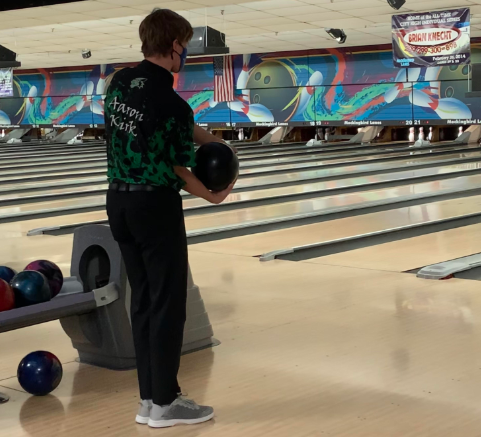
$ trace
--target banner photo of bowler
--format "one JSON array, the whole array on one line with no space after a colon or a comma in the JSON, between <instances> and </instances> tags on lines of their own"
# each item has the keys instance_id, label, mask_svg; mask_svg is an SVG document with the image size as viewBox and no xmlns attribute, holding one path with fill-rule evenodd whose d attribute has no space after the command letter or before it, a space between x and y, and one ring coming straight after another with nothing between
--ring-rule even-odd
<instances>
[{"instance_id":1,"label":"banner photo of bowler","mask_svg":"<svg viewBox=\"0 0 481 437\"><path fill-rule=\"evenodd\" d=\"M466 64L470 64L470 8L460 8L458 9L431 12L394 15L392 21L393 55L394 66L401 68L416 68Z\"/></svg>"}]
</instances>

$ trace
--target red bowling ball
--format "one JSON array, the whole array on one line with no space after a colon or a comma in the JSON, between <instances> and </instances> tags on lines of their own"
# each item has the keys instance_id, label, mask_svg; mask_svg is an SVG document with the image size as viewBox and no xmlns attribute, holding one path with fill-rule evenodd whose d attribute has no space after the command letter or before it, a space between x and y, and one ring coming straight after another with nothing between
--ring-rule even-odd
<instances>
[{"instance_id":1,"label":"red bowling ball","mask_svg":"<svg viewBox=\"0 0 481 437\"><path fill-rule=\"evenodd\" d=\"M0 312L12 310L15 306L15 297L14 292L11 286L4 280L0 278Z\"/></svg>"}]
</instances>

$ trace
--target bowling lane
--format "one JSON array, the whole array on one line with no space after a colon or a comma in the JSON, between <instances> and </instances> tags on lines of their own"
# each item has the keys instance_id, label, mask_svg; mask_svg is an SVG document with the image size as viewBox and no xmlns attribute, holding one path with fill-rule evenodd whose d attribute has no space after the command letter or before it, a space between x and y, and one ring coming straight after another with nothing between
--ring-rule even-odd
<instances>
[{"instance_id":1,"label":"bowling lane","mask_svg":"<svg viewBox=\"0 0 481 437\"><path fill-rule=\"evenodd\" d=\"M70 154L66 151L61 152L55 154L47 153L26 153L6 154L0 155L0 163L13 167L24 166L28 163L31 163L36 166L54 164L67 160L74 162L82 161L84 158L97 157L106 157L106 147L98 147L100 148L84 149L72 149ZM301 157L305 154L316 155L320 155L332 153L324 149L318 149L314 150L304 145L302 149L299 149L297 156ZM259 152L257 160L268 159L269 153ZM239 155L240 162L247 158ZM250 160L254 160L254 158L246 157Z\"/></svg>"},{"instance_id":2,"label":"bowling lane","mask_svg":"<svg viewBox=\"0 0 481 437\"><path fill-rule=\"evenodd\" d=\"M105 153L106 149L105 146L97 146L99 147L85 148L80 148L69 150L56 151L52 151L47 153L33 152L25 151L27 152L9 153L0 154L0 159L15 159L19 160L31 158L50 157L54 159L58 159L58 157L68 156L72 155L73 156L81 155L86 153L103 152Z\"/></svg>"},{"instance_id":3,"label":"bowling lane","mask_svg":"<svg viewBox=\"0 0 481 437\"><path fill-rule=\"evenodd\" d=\"M225 239L196 244L192 246L197 251L247 256L257 256L277 250L348 238L382 231L388 229L407 227L424 223L435 220L447 219L481 212L481 195L467 198L460 198L407 207L399 208L352 217L343 218L330 221L268 232ZM399 257L392 251L377 255L373 255L376 265L356 251L347 252L318 258L319 262L325 264L332 264L355 267L378 269L384 266L386 270L399 271L404 271L428 264L420 264L418 260L414 259L414 263L410 263L411 258L416 257L419 249L423 255L427 252L431 254L436 253L428 244L408 253L404 252ZM474 237L468 247L478 244L477 253L479 250L479 238ZM414 268L401 263L417 264ZM379 245L371 248L375 252L376 248L383 246ZM59 217L52 217L47 220L54 220ZM471 237L478 234L472 232ZM402 256L402 262L398 261ZM24 230L29 226L25 225ZM394 243L385 243L389 245ZM443 249L446 250L446 244Z\"/></svg>"},{"instance_id":4,"label":"bowling lane","mask_svg":"<svg viewBox=\"0 0 481 437\"><path fill-rule=\"evenodd\" d=\"M87 154L84 156L76 158L67 158L48 162L43 162L43 160L38 160L34 158L30 160L30 159L21 160L21 164L16 161L9 163L10 160L2 160L0 157L0 169L19 169L23 170L36 169L46 169L58 167L61 168L61 166L71 164L92 162L90 163L103 162L105 165L106 157L106 153L100 154Z\"/></svg>"},{"instance_id":5,"label":"bowling lane","mask_svg":"<svg viewBox=\"0 0 481 437\"><path fill-rule=\"evenodd\" d=\"M481 189L481 175L404 185L390 188L335 195L318 198L242 208L226 211L212 207L205 214L188 216L187 230L213 230L239 226L248 227L260 224L275 223L299 219L351 209L358 209L370 204L378 204L399 201L403 198L411 199L418 196L441 194L448 191L457 191ZM85 198L51 202L43 202L0 208L0 220L12 220L13 218L45 213L53 215L57 213L64 214L92 204L92 199ZM199 201L195 199L184 200L184 209L194 208ZM103 208L106 196L97 196L97 205ZM98 220L105 220L105 213L102 214ZM234 197L232 201L239 201Z\"/></svg>"},{"instance_id":6,"label":"bowling lane","mask_svg":"<svg viewBox=\"0 0 481 437\"><path fill-rule=\"evenodd\" d=\"M481 161L477 162L449 165L389 173L367 177L351 178L324 182L308 183L285 187L235 193L231 194L224 203L237 201L241 202L258 199L277 199L281 202L283 198L297 195L302 196L315 196L326 195L326 193L344 189L355 189L359 191L380 184L397 182L401 184L406 180L433 177L454 177L458 174L476 172L481 166ZM109 186L105 183L84 186L76 188L66 187L47 189L40 192L33 190L7 194L9 189L3 190L4 194L0 194L0 205L5 204L35 202L45 201L53 199L77 197L92 194L101 194ZM199 205L206 203L203 199L196 199ZM188 196L187 192L181 192L182 196ZM98 200L93 200L94 205Z\"/></svg>"},{"instance_id":7,"label":"bowling lane","mask_svg":"<svg viewBox=\"0 0 481 437\"><path fill-rule=\"evenodd\" d=\"M384 229L407 226L431 220L436 220L466 215L481 212L481 195L467 198L460 198L395 209L358 216L339 219L274 231L196 244L194 250L249 256L255 256L275 250L319 242L351 237L357 235L380 231ZM9 223L0 223L0 235L6 238L12 238L25 235L32 229L61 226L67 223L76 224L102 222L107 219L105 211L79 213L66 216L60 216L46 217L28 220L20 220ZM191 232L202 230L194 224L189 225ZM186 218L187 224L194 220L194 215ZM52 241L62 237L55 237Z\"/></svg>"},{"instance_id":8,"label":"bowling lane","mask_svg":"<svg viewBox=\"0 0 481 437\"><path fill-rule=\"evenodd\" d=\"M399 272L406 271L475 254L480 252L479 242L481 238L481 224L475 224L406 239L344 252L338 254L315 258L302 262L309 262L327 265L347 266L366 269L394 271ZM438 215L440 209L426 208L425 214Z\"/></svg>"},{"instance_id":9,"label":"bowling lane","mask_svg":"<svg viewBox=\"0 0 481 437\"><path fill-rule=\"evenodd\" d=\"M79 147L89 147L101 145L105 145L105 141L101 140L94 141L89 141L77 144L68 144L65 142L47 143L49 142L37 143L33 144L25 143L24 142L15 144L0 143L0 153L4 152L13 151L28 150L33 151L50 150L54 150L63 148L65 149Z\"/></svg>"},{"instance_id":10,"label":"bowling lane","mask_svg":"<svg viewBox=\"0 0 481 437\"><path fill-rule=\"evenodd\" d=\"M308 150L312 153L326 154L333 153L351 153L355 151L367 151L377 149L381 149L390 148L394 150L398 147L408 147L411 143L404 142L402 143L387 143L356 145L351 146L335 147L311 146L302 146L295 150L287 151L289 150L284 151L270 152L266 153L254 152L247 154L240 154L238 159L245 160L253 160L258 159L264 156L268 156L272 158L281 157L292 157L304 155Z\"/></svg>"},{"instance_id":11,"label":"bowling lane","mask_svg":"<svg viewBox=\"0 0 481 437\"><path fill-rule=\"evenodd\" d=\"M412 197L443 192L452 189L459 190L475 188L481 184L481 175L453 179L405 185L391 188L336 195L320 198L255 207L223 212L200 215L190 217L186 225L188 230L205 229L210 229L214 230L223 227L236 226L241 225L246 226L250 224L274 222L288 218L299 218L316 213L326 213L330 210L347 210L359 208L369 202L379 202L389 200L393 201L406 196Z\"/></svg>"},{"instance_id":12,"label":"bowling lane","mask_svg":"<svg viewBox=\"0 0 481 437\"><path fill-rule=\"evenodd\" d=\"M107 181L105 175L100 177L96 176L88 176L78 177L75 179L67 179L62 181L42 182L23 182L12 184L8 184L2 185L1 190L2 193L8 193L29 191L33 191L37 192L61 186L62 188L71 187L78 187L86 185L103 183Z\"/></svg>"},{"instance_id":13,"label":"bowling lane","mask_svg":"<svg viewBox=\"0 0 481 437\"><path fill-rule=\"evenodd\" d=\"M80 153L72 153L72 158L64 154L53 154L49 153L45 154L38 153L34 154L32 153L24 154L22 153L19 157L18 154L12 155L0 155L0 162L4 162L11 165L15 164L22 165L29 162L35 163L44 163L45 165L51 162L53 163L67 159L81 160L85 157ZM332 154L352 153L353 151L343 148L342 149L336 148L332 149L326 148L314 148L304 145L300 146L295 156L299 158L308 153L313 156L318 155ZM394 143L385 143L375 147L365 146L356 153L364 151L370 153L374 150L383 151L387 149L398 150ZM271 154L269 151L259 151L256 154L257 158L252 156L246 156L238 155L241 162L244 160L254 160L269 159ZM81 152L84 150L88 153L95 153L99 156L105 156L106 152L105 146L86 150L82 148L71 148L72 152ZM289 155L285 160L293 159L295 157ZM409 143L400 143L406 146L402 148L408 147ZM446 143L439 143L434 147L443 145ZM274 155L282 157L282 153Z\"/></svg>"},{"instance_id":14,"label":"bowling lane","mask_svg":"<svg viewBox=\"0 0 481 437\"><path fill-rule=\"evenodd\" d=\"M261 165L262 160L245 163L241 161L240 166L242 171L240 177L247 175L253 175L262 173L281 172L288 170L314 168L328 165L333 166L338 164L351 163L355 164L364 161L388 160L393 161L397 158L412 156L420 157L425 156L446 155L450 152L465 152L479 150L479 147L471 146L456 146L458 147L443 148L439 151L425 150L412 150L392 153L374 154L364 154L356 159L346 155L331 155L318 160L305 161L297 163L289 162L285 164L269 164ZM106 156L102 158L92 158L84 157L79 161L68 162L56 164L38 165L33 164L9 165L0 160L0 177L5 175L16 174L21 169L23 175L46 174L50 172L85 169L92 170L106 170Z\"/></svg>"},{"instance_id":15,"label":"bowling lane","mask_svg":"<svg viewBox=\"0 0 481 437\"><path fill-rule=\"evenodd\" d=\"M15 159L14 160L8 159L2 159L0 156L0 168L7 168L11 169L32 167L41 169L47 166L61 166L67 164L74 164L89 161L95 162L96 161L101 161L106 162L106 151L102 151L98 153L89 153L74 155L71 157L59 158L43 157Z\"/></svg>"},{"instance_id":16,"label":"bowling lane","mask_svg":"<svg viewBox=\"0 0 481 437\"><path fill-rule=\"evenodd\" d=\"M239 156L244 157L249 157L254 156L259 153L266 153L275 154L279 153L286 154L294 153L307 147L312 150L320 150L324 149L329 150L351 150L372 148L389 146L394 147L402 147L410 144L409 142L403 141L391 142L367 143L349 143L345 142L331 143L322 143L314 145L307 145L307 143L302 143L302 144L290 147L280 146L270 148L262 151L253 149L251 150L244 150L242 149L238 151Z\"/></svg>"},{"instance_id":17,"label":"bowling lane","mask_svg":"<svg viewBox=\"0 0 481 437\"><path fill-rule=\"evenodd\" d=\"M326 169L317 169L309 171L293 171L293 165L284 167L278 171L283 173L279 174L262 176L262 170L253 171L248 174L243 172L240 176L241 180L236 184L236 190L255 187L272 186L270 185L294 184L311 179L338 178L342 177L346 174L361 174L390 171L400 167L411 166L411 167L428 166L432 166L438 164L444 164L448 161L457 160L475 160L481 156L481 152L477 151L473 152L443 155L441 160L439 156L430 156L417 159L414 156L408 159L404 159L394 162L387 162L372 164L364 164L344 166ZM53 171L48 174L33 174L29 175L25 174L21 177L8 171L0 172L0 183L4 184L25 181L74 178L85 174L85 170L71 170L69 171ZM105 174L105 168L97 169L92 168L88 175Z\"/></svg>"},{"instance_id":18,"label":"bowling lane","mask_svg":"<svg viewBox=\"0 0 481 437\"><path fill-rule=\"evenodd\" d=\"M370 159L389 160L397 157L430 154L445 154L449 151L467 151L471 149L475 149L479 150L480 147L455 144L449 147L445 144L423 149L408 147L409 148L390 149L376 149L349 154L345 153L341 153L325 155L309 154L305 156L272 159L268 157L261 158L257 160L247 161L240 160L240 169L262 167L270 165L297 164L304 163L304 167L310 167L319 164L336 164L337 162L360 161ZM20 169L34 173L40 173L42 168L49 172L55 170L60 171L65 170L65 166L73 165L76 163L92 163L94 167L99 167L103 161L105 166L106 158L106 154L103 152L96 154L88 154L66 159L40 158L36 158L17 160L0 160L0 171L3 169L13 170ZM300 164L295 168L303 168ZM347 159L350 158L359 158L357 159Z\"/></svg>"},{"instance_id":19,"label":"bowling lane","mask_svg":"<svg viewBox=\"0 0 481 437\"><path fill-rule=\"evenodd\" d=\"M459 150L467 148L480 149L477 145L470 146L457 143L450 142L448 143L437 143L425 148L417 148L410 146L395 148L390 147L382 148L375 148L364 151L349 151L345 153L339 152L328 154L322 153L307 153L304 155L272 158L268 156L257 160L240 161L240 167L253 167L274 164L309 162L316 160L328 161L329 160L345 158L360 158L361 161L363 157L375 156L384 157L402 156L406 153L406 156L419 154L441 152L447 150Z\"/></svg>"}]
</instances>

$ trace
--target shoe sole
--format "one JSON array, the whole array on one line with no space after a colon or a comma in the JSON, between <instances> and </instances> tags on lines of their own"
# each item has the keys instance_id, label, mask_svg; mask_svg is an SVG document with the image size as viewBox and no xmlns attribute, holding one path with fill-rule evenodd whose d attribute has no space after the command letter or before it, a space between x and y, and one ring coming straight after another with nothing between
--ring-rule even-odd
<instances>
[{"instance_id":1,"label":"shoe sole","mask_svg":"<svg viewBox=\"0 0 481 437\"><path fill-rule=\"evenodd\" d=\"M206 422L210 420L214 417L214 413L209 415L202 418L196 419L183 419L185 420L180 419L162 420L155 421L150 419L148 422L149 427L156 428L163 428L170 427L181 424L187 425L191 425L198 424Z\"/></svg>"},{"instance_id":2,"label":"shoe sole","mask_svg":"<svg viewBox=\"0 0 481 437\"><path fill-rule=\"evenodd\" d=\"M149 422L149 417L145 417L137 415L136 418L136 423L138 424L147 425Z\"/></svg>"}]
</instances>

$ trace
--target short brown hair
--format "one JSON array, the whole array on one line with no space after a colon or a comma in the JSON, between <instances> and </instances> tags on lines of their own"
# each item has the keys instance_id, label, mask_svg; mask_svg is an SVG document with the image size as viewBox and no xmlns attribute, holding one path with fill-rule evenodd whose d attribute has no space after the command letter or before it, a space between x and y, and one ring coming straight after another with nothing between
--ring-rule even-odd
<instances>
[{"instance_id":1,"label":"short brown hair","mask_svg":"<svg viewBox=\"0 0 481 437\"><path fill-rule=\"evenodd\" d=\"M185 18L174 12L168 9L154 9L142 22L139 29L139 33L142 44L142 53L147 57L158 55L166 56L171 53L173 42L177 39L180 43L189 42L193 35L193 30L191 24Z\"/></svg>"}]
</instances>

